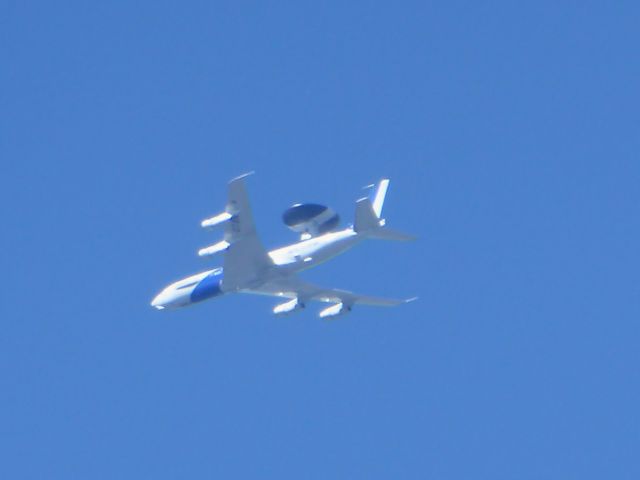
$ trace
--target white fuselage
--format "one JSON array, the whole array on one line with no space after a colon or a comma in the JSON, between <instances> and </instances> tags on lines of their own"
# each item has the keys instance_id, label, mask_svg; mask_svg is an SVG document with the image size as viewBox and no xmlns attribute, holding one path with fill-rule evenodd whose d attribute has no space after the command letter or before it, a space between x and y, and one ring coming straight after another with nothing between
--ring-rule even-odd
<instances>
[{"instance_id":1,"label":"white fuselage","mask_svg":"<svg viewBox=\"0 0 640 480\"><path fill-rule=\"evenodd\" d=\"M283 247L267 252L274 265L274 270L264 277L264 282L268 281L275 275L291 275L303 270L316 266L346 251L363 240L364 236L355 232L351 227L343 230L314 237ZM150 304L159 309L180 307L185 306L228 293L224 288L222 280L224 273L222 268L218 268L187 277L173 283L160 292Z\"/></svg>"},{"instance_id":2,"label":"white fuselage","mask_svg":"<svg viewBox=\"0 0 640 480\"><path fill-rule=\"evenodd\" d=\"M275 265L288 272L293 273L310 268L326 261L342 253L361 241L362 237L357 234L353 229L349 228L336 232L332 232L305 240L283 247L270 251L269 255Z\"/></svg>"}]
</instances>

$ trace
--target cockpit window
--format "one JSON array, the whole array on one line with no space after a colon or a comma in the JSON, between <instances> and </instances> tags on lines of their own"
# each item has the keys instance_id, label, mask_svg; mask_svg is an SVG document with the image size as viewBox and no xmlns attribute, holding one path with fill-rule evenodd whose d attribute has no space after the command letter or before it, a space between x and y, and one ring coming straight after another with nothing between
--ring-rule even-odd
<instances>
[{"instance_id":1,"label":"cockpit window","mask_svg":"<svg viewBox=\"0 0 640 480\"><path fill-rule=\"evenodd\" d=\"M176 289L183 289L196 285L198 282L199 281L195 281L177 287Z\"/></svg>"}]
</instances>

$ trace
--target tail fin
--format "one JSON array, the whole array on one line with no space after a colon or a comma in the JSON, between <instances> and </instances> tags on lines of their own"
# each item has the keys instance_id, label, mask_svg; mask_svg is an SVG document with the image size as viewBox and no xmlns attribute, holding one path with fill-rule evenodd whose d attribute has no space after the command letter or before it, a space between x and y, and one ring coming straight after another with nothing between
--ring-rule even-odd
<instances>
[{"instance_id":1,"label":"tail fin","mask_svg":"<svg viewBox=\"0 0 640 480\"><path fill-rule=\"evenodd\" d=\"M371 198L373 210L377 217L381 219L381 213L389 183L389 179L382 179L378 184Z\"/></svg>"},{"instance_id":2,"label":"tail fin","mask_svg":"<svg viewBox=\"0 0 640 480\"><path fill-rule=\"evenodd\" d=\"M362 198L356 202L356 206L354 226L354 231L361 233L380 228L383 223L380 218L376 215L373 205L370 199L366 198Z\"/></svg>"},{"instance_id":3,"label":"tail fin","mask_svg":"<svg viewBox=\"0 0 640 480\"><path fill-rule=\"evenodd\" d=\"M354 231L360 234L364 234L371 238L387 240L408 241L416 238L412 236L386 228L384 228L385 220L381 218L382 209L389 183L389 179L384 179L380 181L371 198L363 198L357 201L356 206L354 226Z\"/></svg>"}]
</instances>

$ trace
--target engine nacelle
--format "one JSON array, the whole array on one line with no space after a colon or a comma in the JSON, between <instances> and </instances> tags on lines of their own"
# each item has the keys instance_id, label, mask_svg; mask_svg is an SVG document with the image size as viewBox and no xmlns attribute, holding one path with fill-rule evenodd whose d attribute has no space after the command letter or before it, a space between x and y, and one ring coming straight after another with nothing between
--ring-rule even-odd
<instances>
[{"instance_id":1,"label":"engine nacelle","mask_svg":"<svg viewBox=\"0 0 640 480\"><path fill-rule=\"evenodd\" d=\"M339 223L339 215L327 206L311 203L304 204L296 204L286 210L283 214L283 221L290 229L302 235L307 238L313 236L321 235L335 229Z\"/></svg>"},{"instance_id":2,"label":"engine nacelle","mask_svg":"<svg viewBox=\"0 0 640 480\"><path fill-rule=\"evenodd\" d=\"M273 313L277 315L287 315L305 308L305 304L298 301L299 299L295 298L280 305L274 306Z\"/></svg>"},{"instance_id":3,"label":"engine nacelle","mask_svg":"<svg viewBox=\"0 0 640 480\"><path fill-rule=\"evenodd\" d=\"M223 223L231 219L232 215L227 212L223 212L215 216L207 219L206 219L201 222L201 226L204 228L211 228L215 226Z\"/></svg>"},{"instance_id":4,"label":"engine nacelle","mask_svg":"<svg viewBox=\"0 0 640 480\"><path fill-rule=\"evenodd\" d=\"M351 307L346 305L342 303L337 303L323 310L319 314L319 318L329 318L347 314L351 311Z\"/></svg>"},{"instance_id":5,"label":"engine nacelle","mask_svg":"<svg viewBox=\"0 0 640 480\"><path fill-rule=\"evenodd\" d=\"M201 249L198 251L198 255L202 257L211 256L223 251L227 249L230 245L230 243L224 240L217 243Z\"/></svg>"}]
</instances>

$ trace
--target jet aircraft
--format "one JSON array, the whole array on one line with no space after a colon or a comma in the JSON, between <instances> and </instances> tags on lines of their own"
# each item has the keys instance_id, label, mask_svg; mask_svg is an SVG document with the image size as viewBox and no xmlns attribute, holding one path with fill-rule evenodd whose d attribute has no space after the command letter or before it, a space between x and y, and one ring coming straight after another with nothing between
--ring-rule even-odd
<instances>
[{"instance_id":1,"label":"jet aircraft","mask_svg":"<svg viewBox=\"0 0 640 480\"><path fill-rule=\"evenodd\" d=\"M264 248L256 232L244 180L250 173L232 179L228 185L228 198L224 212L200 222L203 228L210 229L219 226L225 230L223 240L200 250L198 254L202 257L223 254L223 266L187 277L166 287L151 301L151 306L159 310L183 307L232 293L245 293L272 296L287 300L273 307L273 314L284 315L303 309L308 301L318 301L332 304L319 313L320 318L328 318L349 313L355 304L375 306L396 306L416 299L394 299L360 295L344 290L316 286L300 279L297 273L320 264L344 252L366 239L377 239L407 241L415 238L387 228L381 214L389 182L384 178L376 185L371 185L373 194L356 202L354 224L338 231L339 216L329 208L319 204L296 204L285 211L283 218L288 227L300 234L300 240L290 245L269 251Z\"/></svg>"}]
</instances>

